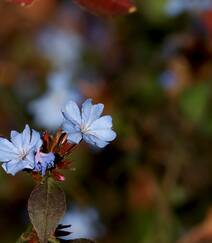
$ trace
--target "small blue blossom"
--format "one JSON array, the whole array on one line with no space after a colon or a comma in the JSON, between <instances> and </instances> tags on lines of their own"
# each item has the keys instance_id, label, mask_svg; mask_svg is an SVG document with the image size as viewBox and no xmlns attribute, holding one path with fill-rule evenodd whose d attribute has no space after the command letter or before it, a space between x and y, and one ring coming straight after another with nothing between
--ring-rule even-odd
<instances>
[{"instance_id":1,"label":"small blue blossom","mask_svg":"<svg viewBox=\"0 0 212 243\"><path fill-rule=\"evenodd\" d=\"M11 131L11 141L8 140L4 138L0 138L0 161L3 162L2 165L3 169L8 173L14 175L18 172L23 170L26 169L34 169L35 161L35 153L42 145L42 141L38 132L34 130L31 131L30 127L26 124L25 128L22 133L18 133L17 131Z\"/></svg>"},{"instance_id":2,"label":"small blue blossom","mask_svg":"<svg viewBox=\"0 0 212 243\"><path fill-rule=\"evenodd\" d=\"M68 137L68 141L78 144L82 139L86 142L101 148L105 147L108 143L116 138L116 133L112 129L112 116L104 116L100 117L102 113L104 108L104 104L99 104L93 105L91 99L87 99L82 105L81 113L79 108L75 102L69 101L66 105L63 110L64 121L62 125L63 131L67 133Z\"/></svg>"},{"instance_id":3,"label":"small blue blossom","mask_svg":"<svg viewBox=\"0 0 212 243\"><path fill-rule=\"evenodd\" d=\"M177 76L174 72L170 70L167 70L163 72L160 76L159 81L162 87L167 90L176 86L177 84Z\"/></svg>"},{"instance_id":4,"label":"small blue blossom","mask_svg":"<svg viewBox=\"0 0 212 243\"><path fill-rule=\"evenodd\" d=\"M45 153L41 152L38 150L35 156L35 168L34 170L38 172L41 172L42 176L44 176L46 172L46 170L52 168L54 165L55 156L52 152L48 153Z\"/></svg>"},{"instance_id":5,"label":"small blue blossom","mask_svg":"<svg viewBox=\"0 0 212 243\"><path fill-rule=\"evenodd\" d=\"M47 27L48 28L44 28L38 35L37 42L38 48L42 54L48 58L56 69L64 70L70 70L71 67L71 72L75 72L78 68L81 54L83 48L83 44L81 36L77 34L74 30L70 28L69 30L55 27Z\"/></svg>"},{"instance_id":6,"label":"small blue blossom","mask_svg":"<svg viewBox=\"0 0 212 243\"><path fill-rule=\"evenodd\" d=\"M61 236L60 239L67 240L82 238L93 239L91 240L97 239L105 234L106 229L105 228L101 221L101 219L99 213L96 208L91 207L82 208L78 206L73 206L75 207L71 207L60 222L63 225L71 225L70 230L71 234L67 236Z\"/></svg>"},{"instance_id":7,"label":"small blue blossom","mask_svg":"<svg viewBox=\"0 0 212 243\"><path fill-rule=\"evenodd\" d=\"M48 77L47 84L48 88L46 92L40 97L29 104L29 112L33 115L35 123L39 126L53 131L57 129L61 124L63 120L63 117L61 113L61 109L67 101L71 99L77 101L80 99L80 95L78 91L74 88L73 84L70 84L71 78L72 80L71 74L65 71L58 71L51 73Z\"/></svg>"}]
</instances>

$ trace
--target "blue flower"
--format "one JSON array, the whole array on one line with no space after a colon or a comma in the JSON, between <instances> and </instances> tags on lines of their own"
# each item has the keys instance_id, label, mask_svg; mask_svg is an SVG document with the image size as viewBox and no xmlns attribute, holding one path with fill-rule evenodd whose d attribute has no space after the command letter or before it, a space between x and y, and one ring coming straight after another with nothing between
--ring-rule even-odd
<instances>
[{"instance_id":1,"label":"blue flower","mask_svg":"<svg viewBox=\"0 0 212 243\"><path fill-rule=\"evenodd\" d=\"M67 133L69 142L77 143L78 144L82 139L86 142L101 148L105 147L108 143L116 138L116 133L112 129L112 120L111 116L104 116L100 117L102 113L104 108L104 104L99 104L93 105L91 99L87 99L82 105L81 113L79 108L75 102L69 101L64 108L62 113L65 119L62 125L63 131Z\"/></svg>"},{"instance_id":2,"label":"blue flower","mask_svg":"<svg viewBox=\"0 0 212 243\"><path fill-rule=\"evenodd\" d=\"M22 133L18 133L17 131L11 131L11 141L8 140L4 138L0 138L0 161L3 162L2 165L3 169L8 173L14 175L18 172L23 170L24 169L34 169L35 163L35 153L42 145L42 141L40 137L40 134L34 130L31 131L30 127L26 124L25 128Z\"/></svg>"},{"instance_id":3,"label":"blue flower","mask_svg":"<svg viewBox=\"0 0 212 243\"><path fill-rule=\"evenodd\" d=\"M66 236L61 236L60 239L67 240L67 242L72 239L84 238L91 239L96 239L104 235L105 233L105 228L101 221L101 219L99 213L96 209L96 208L91 207L83 208L76 206L72 207L71 207L60 222L63 225L71 225L70 229L71 233L70 235Z\"/></svg>"},{"instance_id":4,"label":"blue flower","mask_svg":"<svg viewBox=\"0 0 212 243\"><path fill-rule=\"evenodd\" d=\"M55 156L52 152L48 153L45 153L41 152L38 150L35 156L35 168L34 170L38 172L41 172L42 176L44 176L46 172L46 170L53 167L54 165Z\"/></svg>"},{"instance_id":5,"label":"blue flower","mask_svg":"<svg viewBox=\"0 0 212 243\"><path fill-rule=\"evenodd\" d=\"M61 108L71 99L77 101L80 99L80 95L76 89L70 83L72 76L70 73L63 71L59 71L50 74L48 78L48 90L40 97L29 104L29 111L33 114L36 124L41 127L49 129L53 131L57 129L61 124L63 120L63 117L61 113Z\"/></svg>"}]
</instances>

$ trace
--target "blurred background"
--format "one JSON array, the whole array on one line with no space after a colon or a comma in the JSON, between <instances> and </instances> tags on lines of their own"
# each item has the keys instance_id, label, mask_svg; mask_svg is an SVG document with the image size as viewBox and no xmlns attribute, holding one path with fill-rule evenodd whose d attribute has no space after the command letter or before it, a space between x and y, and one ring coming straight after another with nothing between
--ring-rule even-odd
<instances>
[{"instance_id":1,"label":"blurred background","mask_svg":"<svg viewBox=\"0 0 212 243\"><path fill-rule=\"evenodd\" d=\"M113 116L114 129L118 134L117 139L104 149L99 150L83 144L71 155L74 171L66 172L66 181L62 184L67 196L67 213L61 222L71 224L71 238L85 237L105 243L212 243L212 77L212 2L208 0L140 0L136 2L139 11L131 15L112 18L103 18L92 15L73 4L71 0L41 0L26 8L0 1L0 135L8 137L11 129L22 130L26 122L41 132L47 130L54 132L61 124L60 108L67 100L72 99L80 103L88 97L105 104L105 113ZM31 177L25 173L21 173L14 177L7 175L1 168L0 173L0 243L14 243L27 226L28 220L26 208L28 197L34 185Z\"/></svg>"}]
</instances>

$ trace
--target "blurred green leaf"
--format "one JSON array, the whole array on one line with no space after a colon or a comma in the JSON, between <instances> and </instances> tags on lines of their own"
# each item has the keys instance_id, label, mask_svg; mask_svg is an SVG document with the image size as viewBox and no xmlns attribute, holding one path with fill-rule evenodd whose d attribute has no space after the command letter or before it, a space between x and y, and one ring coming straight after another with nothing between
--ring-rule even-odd
<instances>
[{"instance_id":1,"label":"blurred green leaf","mask_svg":"<svg viewBox=\"0 0 212 243\"><path fill-rule=\"evenodd\" d=\"M44 183L37 185L31 194L28 203L28 209L30 218L33 225L36 231L41 243L47 243L49 237L54 234L54 232L57 226L59 221L63 215L65 211L66 207L64 192L52 178L48 178Z\"/></svg>"},{"instance_id":2,"label":"blurred green leaf","mask_svg":"<svg viewBox=\"0 0 212 243\"><path fill-rule=\"evenodd\" d=\"M209 90L207 85L198 85L190 88L183 93L181 99L180 104L182 112L192 121L195 122L200 122L204 117L206 109L206 107L209 97Z\"/></svg>"},{"instance_id":3,"label":"blurred green leaf","mask_svg":"<svg viewBox=\"0 0 212 243\"><path fill-rule=\"evenodd\" d=\"M165 20L165 6L166 0L160 0L156 1L152 0L143 0L141 3L141 11L143 10L142 14L143 13L144 13L146 17L155 23L159 23Z\"/></svg>"}]
</instances>

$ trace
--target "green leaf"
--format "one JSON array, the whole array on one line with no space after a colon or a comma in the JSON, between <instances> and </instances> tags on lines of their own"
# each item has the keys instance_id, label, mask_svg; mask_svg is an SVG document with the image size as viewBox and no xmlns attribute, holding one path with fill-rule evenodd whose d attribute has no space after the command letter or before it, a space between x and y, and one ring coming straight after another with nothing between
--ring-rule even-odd
<instances>
[{"instance_id":1,"label":"green leaf","mask_svg":"<svg viewBox=\"0 0 212 243\"><path fill-rule=\"evenodd\" d=\"M38 236L40 243L47 243L49 238L53 235L58 224L61 218L64 214L66 207L64 192L52 178L47 178L44 183L37 185L31 194L28 203L28 210L30 219Z\"/></svg>"},{"instance_id":2,"label":"green leaf","mask_svg":"<svg viewBox=\"0 0 212 243\"><path fill-rule=\"evenodd\" d=\"M209 99L209 89L207 85L203 85L202 84L191 87L184 92L181 98L181 104L180 102L182 112L186 115L188 119L189 119L193 122L197 123L203 120L206 110L207 103Z\"/></svg>"}]
</instances>

